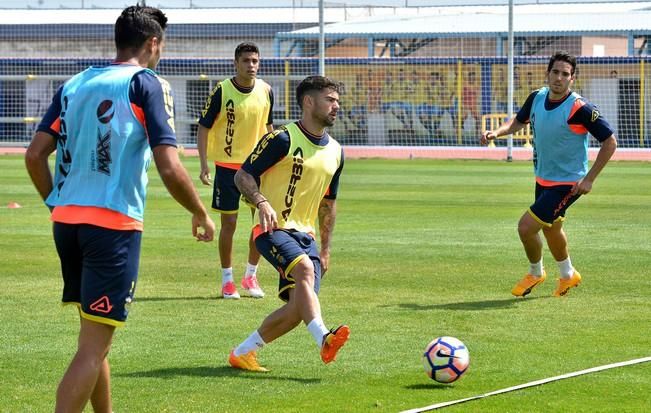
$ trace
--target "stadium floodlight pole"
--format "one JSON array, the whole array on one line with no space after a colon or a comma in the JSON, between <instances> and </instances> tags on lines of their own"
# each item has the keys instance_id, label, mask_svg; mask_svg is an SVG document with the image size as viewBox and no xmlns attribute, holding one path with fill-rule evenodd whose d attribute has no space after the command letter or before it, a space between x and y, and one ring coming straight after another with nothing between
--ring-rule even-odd
<instances>
[{"instance_id":1,"label":"stadium floodlight pole","mask_svg":"<svg viewBox=\"0 0 651 413\"><path fill-rule=\"evenodd\" d=\"M514 45L513 22L513 0L509 0L508 25L508 61L508 74L507 109L507 119L509 120L513 118L514 81ZM512 162L513 139L513 135L509 134L507 141L507 153L506 162Z\"/></svg>"},{"instance_id":2,"label":"stadium floodlight pole","mask_svg":"<svg viewBox=\"0 0 651 413\"><path fill-rule=\"evenodd\" d=\"M319 75L325 76L325 44L324 21L324 0L319 0Z\"/></svg>"}]
</instances>

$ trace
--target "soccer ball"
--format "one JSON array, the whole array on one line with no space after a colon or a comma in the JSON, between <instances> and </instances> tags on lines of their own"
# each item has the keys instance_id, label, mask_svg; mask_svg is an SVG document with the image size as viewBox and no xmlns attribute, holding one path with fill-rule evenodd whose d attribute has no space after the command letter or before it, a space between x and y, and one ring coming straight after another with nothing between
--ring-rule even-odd
<instances>
[{"instance_id":1,"label":"soccer ball","mask_svg":"<svg viewBox=\"0 0 651 413\"><path fill-rule=\"evenodd\" d=\"M423 354L422 361L426 374L432 379L441 383L450 383L455 381L463 375L469 366L469 353L467 348L463 342L453 337L443 336L432 340L427 346Z\"/></svg>"}]
</instances>

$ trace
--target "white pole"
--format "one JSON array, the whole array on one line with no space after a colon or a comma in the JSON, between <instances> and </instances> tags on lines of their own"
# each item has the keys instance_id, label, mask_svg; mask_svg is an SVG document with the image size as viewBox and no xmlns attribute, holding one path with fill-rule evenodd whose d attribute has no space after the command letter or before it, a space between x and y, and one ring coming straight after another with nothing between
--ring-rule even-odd
<instances>
[{"instance_id":1,"label":"white pole","mask_svg":"<svg viewBox=\"0 0 651 413\"><path fill-rule=\"evenodd\" d=\"M509 0L508 31L509 29L508 36L508 80L507 103L507 114L509 120L513 118L514 82L514 45L513 22L513 0ZM512 162L513 136L509 134L507 141L507 162Z\"/></svg>"},{"instance_id":2,"label":"white pole","mask_svg":"<svg viewBox=\"0 0 651 413\"><path fill-rule=\"evenodd\" d=\"M324 0L319 0L319 75L325 76L325 44L324 21Z\"/></svg>"}]
</instances>

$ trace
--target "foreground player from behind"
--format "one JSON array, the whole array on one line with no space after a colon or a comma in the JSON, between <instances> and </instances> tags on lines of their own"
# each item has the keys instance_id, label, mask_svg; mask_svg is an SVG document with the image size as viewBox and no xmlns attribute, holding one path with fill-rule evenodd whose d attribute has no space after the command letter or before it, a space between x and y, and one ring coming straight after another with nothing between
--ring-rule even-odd
<instances>
[{"instance_id":1,"label":"foreground player from behind","mask_svg":"<svg viewBox=\"0 0 651 413\"><path fill-rule=\"evenodd\" d=\"M351 330L345 324L329 331L323 322L318 294L322 278L328 269L330 257L330 244L336 217L336 198L340 176L343 166L343 151L338 142L328 135L326 128L334 125L339 105L340 84L322 76L309 76L297 86L296 96L303 115L300 121L291 123L265 136L235 175L235 182L244 196L256 206L260 223L254 227L255 243L260 252L279 272L279 296L285 304L265 318L260 327L230 353L229 362L232 367L255 371L268 371L257 362L257 350L295 328L303 321L320 349L322 360L326 363L333 361L338 351L348 339ZM320 252L315 240L317 216L319 222Z\"/></svg>"},{"instance_id":2,"label":"foreground player from behind","mask_svg":"<svg viewBox=\"0 0 651 413\"><path fill-rule=\"evenodd\" d=\"M575 80L576 58L564 52L558 52L550 58L547 70L547 86L531 93L515 118L503 124L494 131L486 131L481 138L481 143L486 144L489 140L516 132L530 122L534 137L534 169L536 178L535 201L522 216L518 225L519 236L530 264L528 274L512 288L512 295L525 297L536 286L544 282L546 276L542 261L542 241L538 232L542 229L549 248L559 267L560 274L554 296L564 296L570 289L580 284L581 276L571 263L567 245L567 238L562 226L567 208L581 196L590 192L595 180L616 150L617 142L612 129L596 108L569 88ZM588 170L588 132L602 144L593 166Z\"/></svg>"},{"instance_id":3,"label":"foreground player from behind","mask_svg":"<svg viewBox=\"0 0 651 413\"><path fill-rule=\"evenodd\" d=\"M108 67L91 67L68 80L57 92L26 153L26 166L36 189L52 212L54 239L60 259L64 284L62 303L77 305L81 320L76 353L58 387L55 412L82 412L89 399L95 412L112 412L110 368L107 356L110 349L115 328L124 325L136 288L147 181L146 171L153 156L160 175L170 194L192 214L192 231L198 241L212 241L215 228L178 157L174 127L172 99L168 83L153 72L162 52L167 18L160 10L151 7L134 6L124 9L115 24L116 60ZM48 163L48 156L57 150L54 181Z\"/></svg>"}]
</instances>

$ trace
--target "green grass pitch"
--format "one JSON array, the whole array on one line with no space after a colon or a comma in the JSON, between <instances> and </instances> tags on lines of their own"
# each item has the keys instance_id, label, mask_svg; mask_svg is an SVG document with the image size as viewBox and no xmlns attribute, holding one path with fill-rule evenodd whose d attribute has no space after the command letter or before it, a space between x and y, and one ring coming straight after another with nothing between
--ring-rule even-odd
<instances>
[{"instance_id":1,"label":"green grass pitch","mask_svg":"<svg viewBox=\"0 0 651 413\"><path fill-rule=\"evenodd\" d=\"M261 375L227 368L227 354L281 303L275 296L277 276L269 264L262 264L259 275L266 299L217 300L217 243L196 243L190 235L190 216L168 196L152 167L138 287L127 325L116 334L111 355L114 409L118 412L393 412L470 396L573 371L651 355L651 253L651 164L615 161L607 166L591 192L569 209L566 224L573 262L584 278L582 285L560 300L550 296L559 270L546 248L544 256L549 280L524 300L511 297L510 287L527 271L526 261L516 231L517 221L534 196L530 162L404 160L348 160L342 178L330 271L324 280L320 296L326 325L349 324L353 334L334 364L323 365L311 336L302 326L263 349L259 360L272 371ZM2 289L0 303L0 412L40 412L53 410L56 387L73 354L79 325L74 308L59 308L61 280L47 212L31 185L20 156L1 156L0 165L0 253ZM651 363L600 372L447 408L451 412L642 412L651 410ZM428 341L441 335L457 336L470 348L471 364L465 376L451 385L440 385L426 378L419 357ZM250 219L243 208L237 233L235 262L237 283L244 269L247 231ZM192 177L198 176L198 158L184 159ZM211 188L200 186L202 197L208 204ZM12 200L22 205L20 209L5 208Z\"/></svg>"}]
</instances>

